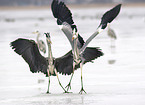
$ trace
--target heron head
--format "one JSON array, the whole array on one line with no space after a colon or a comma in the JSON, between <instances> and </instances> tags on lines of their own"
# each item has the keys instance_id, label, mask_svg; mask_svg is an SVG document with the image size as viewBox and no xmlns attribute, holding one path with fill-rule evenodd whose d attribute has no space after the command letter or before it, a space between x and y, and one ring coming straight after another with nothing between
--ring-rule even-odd
<instances>
[{"instance_id":1,"label":"heron head","mask_svg":"<svg viewBox=\"0 0 145 105\"><path fill-rule=\"evenodd\" d=\"M38 29L37 31L31 33L35 34L39 34L39 33Z\"/></svg>"},{"instance_id":2,"label":"heron head","mask_svg":"<svg viewBox=\"0 0 145 105\"><path fill-rule=\"evenodd\" d=\"M73 40L78 38L78 32L76 32L75 28L73 31L72 42Z\"/></svg>"},{"instance_id":3,"label":"heron head","mask_svg":"<svg viewBox=\"0 0 145 105\"><path fill-rule=\"evenodd\" d=\"M43 33L46 35L46 39L48 42L48 43L52 44L50 36L50 33Z\"/></svg>"}]
</instances>

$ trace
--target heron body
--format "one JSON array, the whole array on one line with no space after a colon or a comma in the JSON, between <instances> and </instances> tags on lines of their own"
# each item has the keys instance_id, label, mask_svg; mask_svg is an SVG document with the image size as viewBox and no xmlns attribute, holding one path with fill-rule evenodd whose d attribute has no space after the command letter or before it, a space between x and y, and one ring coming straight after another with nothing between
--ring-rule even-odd
<instances>
[{"instance_id":1,"label":"heron body","mask_svg":"<svg viewBox=\"0 0 145 105\"><path fill-rule=\"evenodd\" d=\"M118 5L113 8L105 13L101 19L101 22L97 29L86 41L86 43L83 39L79 34L77 28L77 27L74 23L73 19L72 18L72 14L68 7L66 6L64 2L57 0L53 0L51 7L53 15L57 20L57 24L62 27L61 28L61 29L64 33L68 39L70 43L72 48L73 60L73 70L71 78L69 83L66 87L68 91L69 87L71 90L71 85L70 87L71 82L74 72L75 66L78 65L80 66L81 70L81 88L80 93L84 92L86 93L84 89L83 88L82 70L82 67L86 59L84 56L84 55L88 54L90 58L95 59L103 55L103 53L99 55L94 51L98 49L96 48L94 49L90 47L88 47L87 46L91 41L96 36L106 28L108 23L111 23L114 19L119 14L121 6L121 4ZM90 48L90 52L94 54L89 55L88 50L86 54L86 52L87 48Z\"/></svg>"},{"instance_id":2,"label":"heron body","mask_svg":"<svg viewBox=\"0 0 145 105\"><path fill-rule=\"evenodd\" d=\"M117 37L113 29L112 28L111 29L109 25L108 27L108 31L107 32L109 37L116 40L117 38Z\"/></svg>"},{"instance_id":3,"label":"heron body","mask_svg":"<svg viewBox=\"0 0 145 105\"><path fill-rule=\"evenodd\" d=\"M37 40L38 46L41 52L42 51L45 55L46 51L46 47L45 43L41 40L39 40L38 42Z\"/></svg>"},{"instance_id":4,"label":"heron body","mask_svg":"<svg viewBox=\"0 0 145 105\"><path fill-rule=\"evenodd\" d=\"M20 38L12 42L11 41L12 50L13 48L15 52L23 57L23 58L28 64L30 68L30 70L32 73L41 72L45 74L49 77L49 80L47 93L49 93L50 80L50 76L53 75L53 76L57 76L57 77L59 84L66 93L68 92L63 88L63 87L60 82L58 76L56 69L55 62L54 62L55 60L52 55L51 47L50 36L48 36L50 34L47 34L47 38L46 37L47 41L46 39L48 46L48 57L46 57L46 58L41 55L39 51L38 46L35 42L36 41L25 39ZM62 62L57 61L58 60L62 58L61 57L58 59L56 57L56 61L58 62L58 64L62 65L60 63ZM65 68L68 68L69 64L68 66L63 67ZM67 56L71 56L69 55L71 54L67 55Z\"/></svg>"},{"instance_id":5,"label":"heron body","mask_svg":"<svg viewBox=\"0 0 145 105\"><path fill-rule=\"evenodd\" d=\"M11 46L17 54L21 55L24 60L26 61L29 66L31 72L34 73L40 72L44 73L48 78L49 76L48 87L47 93L49 93L50 80L50 76L57 76L59 83L63 90L67 93L67 92L62 86L60 82L58 77L57 72L62 74L63 75L69 75L73 73L73 57L72 50L71 50L63 56L58 58L54 58L52 54L51 43L50 37L48 33L46 39L48 46L48 57L44 57L40 54L38 46L34 40L25 39L21 38L17 39L9 44L11 45ZM99 48L91 48L87 48L84 55L83 55L86 60L85 60L84 64L91 61L96 58L91 58L90 55L94 54L91 51L94 49L97 54L101 56L102 54L102 53ZM75 70L81 66L77 65L75 66Z\"/></svg>"},{"instance_id":6,"label":"heron body","mask_svg":"<svg viewBox=\"0 0 145 105\"><path fill-rule=\"evenodd\" d=\"M36 38L39 50L43 52L45 55L46 51L46 46L44 42L45 41L43 41L39 39L40 37L40 33L41 32L37 31L32 33L37 34L37 37Z\"/></svg>"},{"instance_id":7,"label":"heron body","mask_svg":"<svg viewBox=\"0 0 145 105\"><path fill-rule=\"evenodd\" d=\"M108 28L107 33L110 38L111 42L110 48L111 47L111 52L113 52L113 49L112 48L115 48L115 41L117 38L115 31L111 28L110 29L110 25L108 25Z\"/></svg>"}]
</instances>

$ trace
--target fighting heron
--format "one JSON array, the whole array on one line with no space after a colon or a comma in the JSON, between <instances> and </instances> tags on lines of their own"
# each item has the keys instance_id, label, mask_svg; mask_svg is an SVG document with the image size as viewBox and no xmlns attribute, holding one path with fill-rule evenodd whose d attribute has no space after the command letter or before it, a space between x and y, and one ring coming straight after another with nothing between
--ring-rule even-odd
<instances>
[{"instance_id":1,"label":"fighting heron","mask_svg":"<svg viewBox=\"0 0 145 105\"><path fill-rule=\"evenodd\" d=\"M32 73L43 72L48 78L49 76L48 87L47 93L49 93L50 81L50 75L57 76L58 81L63 90L64 90L66 94L68 92L64 89L59 80L57 72L61 73L63 75L70 75L73 71L73 57L72 50L71 50L63 56L58 58L54 58L52 54L51 43L50 35L49 33L45 33L46 35L46 39L48 46L48 57L46 57L46 58L41 55L38 49L38 45L36 44L34 40L31 40L20 38L14 41L10 44L12 48L15 52L23 57L23 58L28 64ZM93 60L98 57L102 56L103 54L99 48L90 48L86 48L85 52L83 56L84 56L85 60L84 64ZM78 67L79 69L79 65L76 65L75 67L75 71ZM95 54L94 58L89 56L92 55ZM95 52L96 53L92 52L92 49L96 50L95 51Z\"/></svg>"},{"instance_id":2,"label":"fighting heron","mask_svg":"<svg viewBox=\"0 0 145 105\"><path fill-rule=\"evenodd\" d=\"M49 93L50 81L50 77L51 75L56 76L57 76L57 77L59 84L65 92L66 94L67 92L63 87L61 84L54 64L55 64L56 61L57 63L57 69L58 71L65 70L67 67L68 69L70 65L64 65L62 68L62 63L65 63L63 62L59 62L62 60L67 60L71 55L71 53L68 53L62 57L54 59L52 55L51 44L50 34L49 33L45 33L46 35L46 39L48 47L48 57L46 57L46 58L41 55L39 51L38 46L34 40L31 40L20 38L14 41L10 44L16 53L22 56L25 61L27 62L30 68L30 70L32 73L41 72L45 74L46 74L47 77L49 77L48 88L47 93ZM59 66L61 67L61 70L58 69L60 69Z\"/></svg>"},{"instance_id":3,"label":"fighting heron","mask_svg":"<svg viewBox=\"0 0 145 105\"><path fill-rule=\"evenodd\" d=\"M71 82L74 72L75 65L78 65L79 63L81 70L81 89L79 93L83 94L81 93L85 92L86 93L83 87L82 69L83 64L85 60L85 58L83 56L88 44L90 43L92 39L105 29L107 27L108 23L111 23L116 17L119 13L120 12L121 4L118 5L113 8L105 13L101 19L101 22L97 29L86 41L86 43L83 39L79 34L77 28L77 27L74 23L73 19L72 18L72 14L68 7L66 6L64 2L57 0L53 0L52 4L51 5L52 12L54 17L57 19L57 23L68 39L70 43L72 48L73 58L73 70L71 78L69 84L65 87L68 89L66 90L71 89ZM93 57L95 55L90 55L90 57ZM91 51L95 53L93 50L89 50Z\"/></svg>"},{"instance_id":4,"label":"fighting heron","mask_svg":"<svg viewBox=\"0 0 145 105\"><path fill-rule=\"evenodd\" d=\"M36 39L38 46L39 50L43 52L45 55L46 51L46 46L44 42L45 41L43 41L39 39L40 37L40 32L38 31L32 33L37 35Z\"/></svg>"}]
</instances>

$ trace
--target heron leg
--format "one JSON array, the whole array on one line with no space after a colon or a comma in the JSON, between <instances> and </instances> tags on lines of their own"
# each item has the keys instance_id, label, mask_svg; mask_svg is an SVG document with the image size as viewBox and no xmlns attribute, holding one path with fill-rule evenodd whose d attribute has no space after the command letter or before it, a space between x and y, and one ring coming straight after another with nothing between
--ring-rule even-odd
<instances>
[{"instance_id":1,"label":"heron leg","mask_svg":"<svg viewBox=\"0 0 145 105\"><path fill-rule=\"evenodd\" d=\"M81 86L82 86L80 91L79 94L82 94L83 92L86 93L86 92L83 87L83 80L82 73L82 69L83 63L81 61L80 65L81 71Z\"/></svg>"},{"instance_id":2,"label":"heron leg","mask_svg":"<svg viewBox=\"0 0 145 105\"><path fill-rule=\"evenodd\" d=\"M74 74L75 64L75 62L73 62L73 72L71 76L70 80L68 84L65 88L67 88L67 92L70 88L71 91L71 81Z\"/></svg>"},{"instance_id":3,"label":"heron leg","mask_svg":"<svg viewBox=\"0 0 145 105\"><path fill-rule=\"evenodd\" d=\"M68 84L65 88L67 88L67 92L70 88L71 91L71 81L74 73L72 73L70 80Z\"/></svg>"},{"instance_id":4,"label":"heron leg","mask_svg":"<svg viewBox=\"0 0 145 105\"><path fill-rule=\"evenodd\" d=\"M48 87L47 94L51 93L49 92L50 84L50 77L49 70L46 72L48 72L48 76L49 78L48 83Z\"/></svg>"},{"instance_id":5,"label":"heron leg","mask_svg":"<svg viewBox=\"0 0 145 105\"><path fill-rule=\"evenodd\" d=\"M56 69L55 68L55 73L57 77L59 84L62 88L64 91L64 93L71 93L67 91L66 91L64 87L62 85L59 79Z\"/></svg>"}]
</instances>

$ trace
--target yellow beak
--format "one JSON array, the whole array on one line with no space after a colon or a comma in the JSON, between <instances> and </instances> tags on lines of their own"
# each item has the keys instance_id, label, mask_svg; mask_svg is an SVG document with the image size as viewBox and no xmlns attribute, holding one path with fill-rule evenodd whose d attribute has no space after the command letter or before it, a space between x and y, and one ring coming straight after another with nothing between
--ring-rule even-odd
<instances>
[{"instance_id":1,"label":"yellow beak","mask_svg":"<svg viewBox=\"0 0 145 105\"><path fill-rule=\"evenodd\" d=\"M76 38L72 37L72 41Z\"/></svg>"},{"instance_id":2,"label":"yellow beak","mask_svg":"<svg viewBox=\"0 0 145 105\"><path fill-rule=\"evenodd\" d=\"M32 32L32 34L36 34L36 32Z\"/></svg>"}]
</instances>

